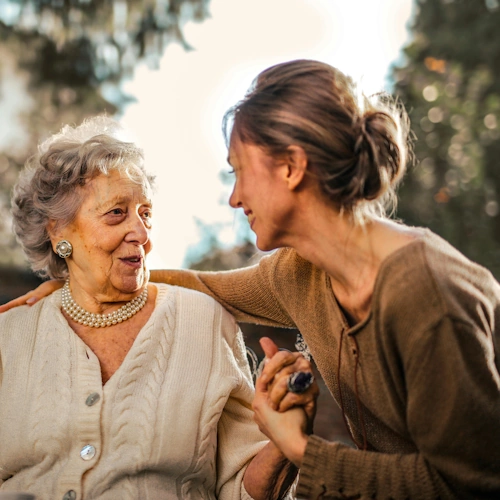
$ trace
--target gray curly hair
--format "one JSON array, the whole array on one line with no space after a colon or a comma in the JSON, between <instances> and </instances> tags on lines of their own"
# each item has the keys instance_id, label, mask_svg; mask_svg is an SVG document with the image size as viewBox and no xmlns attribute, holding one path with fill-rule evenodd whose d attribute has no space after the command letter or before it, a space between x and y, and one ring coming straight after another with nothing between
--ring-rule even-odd
<instances>
[{"instance_id":1,"label":"gray curly hair","mask_svg":"<svg viewBox=\"0 0 500 500\"><path fill-rule=\"evenodd\" d=\"M52 136L39 146L38 153L29 158L13 190L12 203L13 229L34 272L44 277L65 279L68 275L67 263L53 252L48 229L49 222L54 221L56 229L62 228L73 221L82 204L85 192L82 188L92 179L100 175L107 175L111 171L117 170L126 173L132 180L146 189L152 186L154 180L144 169L143 151L133 143L120 140L125 131L111 118L104 116L99 116L86 119L79 127L66 126L58 133Z\"/></svg>"}]
</instances>

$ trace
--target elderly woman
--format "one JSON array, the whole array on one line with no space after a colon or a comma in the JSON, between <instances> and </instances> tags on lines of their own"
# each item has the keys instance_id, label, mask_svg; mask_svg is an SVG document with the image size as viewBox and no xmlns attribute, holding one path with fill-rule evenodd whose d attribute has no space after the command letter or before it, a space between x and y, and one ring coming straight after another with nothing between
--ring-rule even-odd
<instances>
[{"instance_id":1,"label":"elderly woman","mask_svg":"<svg viewBox=\"0 0 500 500\"><path fill-rule=\"evenodd\" d=\"M35 273L66 280L64 288L31 308L21 307L0 316L0 490L33 492L38 500L200 498L238 499L284 497L296 471L272 443L268 443L252 420L253 387L242 336L232 316L207 295L171 286L148 283L146 258L151 249L152 204L150 179L144 171L141 149L116 138L115 124L106 118L94 118L75 128L67 127L43 144L38 154L30 160L13 193L14 228Z\"/></svg>"}]
</instances>

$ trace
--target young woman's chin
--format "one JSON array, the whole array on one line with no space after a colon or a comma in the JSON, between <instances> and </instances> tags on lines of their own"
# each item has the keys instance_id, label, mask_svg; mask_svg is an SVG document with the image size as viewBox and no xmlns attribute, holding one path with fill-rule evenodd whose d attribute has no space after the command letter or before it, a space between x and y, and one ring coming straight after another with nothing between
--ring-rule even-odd
<instances>
[{"instance_id":1,"label":"young woman's chin","mask_svg":"<svg viewBox=\"0 0 500 500\"><path fill-rule=\"evenodd\" d=\"M256 247L261 251L266 252L274 250L280 247L280 245L275 242L271 241L270 240L265 238L260 238L256 233Z\"/></svg>"}]
</instances>

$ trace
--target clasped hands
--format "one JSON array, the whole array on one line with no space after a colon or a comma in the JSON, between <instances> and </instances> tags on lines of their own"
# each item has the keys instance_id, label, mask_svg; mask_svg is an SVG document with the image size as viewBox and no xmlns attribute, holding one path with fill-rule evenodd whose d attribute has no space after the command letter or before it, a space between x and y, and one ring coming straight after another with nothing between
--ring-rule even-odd
<instances>
[{"instance_id":1,"label":"clasped hands","mask_svg":"<svg viewBox=\"0 0 500 500\"><path fill-rule=\"evenodd\" d=\"M264 337L259 341L266 356L264 367L256 382L256 392L253 404L254 418L260 429L274 444L295 466L300 468L307 443L308 435L312 433L314 419L316 411L316 402L319 392L318 384L314 380L312 384L305 392L298 394L290 392L288 388L288 381L291 374L299 371L312 373L311 364L300 353L280 350L271 339Z\"/></svg>"}]
</instances>

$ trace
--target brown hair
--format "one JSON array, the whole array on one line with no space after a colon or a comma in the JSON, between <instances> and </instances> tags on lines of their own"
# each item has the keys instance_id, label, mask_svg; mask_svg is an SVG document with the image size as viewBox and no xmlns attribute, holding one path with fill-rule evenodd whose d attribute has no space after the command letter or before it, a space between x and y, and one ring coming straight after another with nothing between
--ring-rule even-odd
<instances>
[{"instance_id":1,"label":"brown hair","mask_svg":"<svg viewBox=\"0 0 500 500\"><path fill-rule=\"evenodd\" d=\"M309 60L297 60L276 65L262 72L255 80L245 98L225 113L223 125L226 142L233 133L242 141L260 146L269 154L277 157L286 154L288 146L294 144L302 147L308 156L308 173L318 178L323 192L340 210L346 210L362 221L369 215L384 215L388 205L395 206L395 188L404 171L410 151L408 137L409 130L408 119L403 107L385 93L369 97L359 95L352 80L337 69L321 62Z\"/></svg>"}]
</instances>

